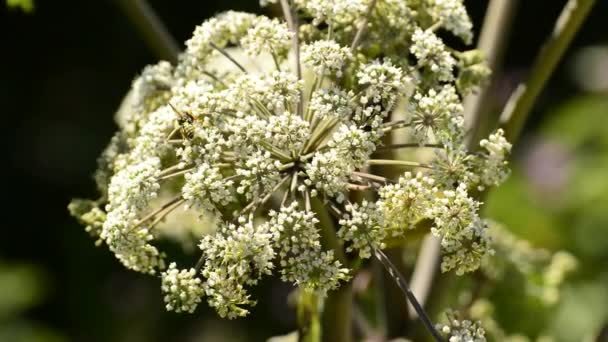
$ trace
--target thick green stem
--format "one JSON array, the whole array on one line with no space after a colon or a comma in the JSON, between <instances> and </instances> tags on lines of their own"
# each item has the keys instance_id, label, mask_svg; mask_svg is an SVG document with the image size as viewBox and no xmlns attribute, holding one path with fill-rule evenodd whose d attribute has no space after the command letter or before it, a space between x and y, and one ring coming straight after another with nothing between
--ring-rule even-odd
<instances>
[{"instance_id":1,"label":"thick green stem","mask_svg":"<svg viewBox=\"0 0 608 342\"><path fill-rule=\"evenodd\" d=\"M497 80L497 76L500 74L502 61L513 18L519 1L517 0L492 0L489 4L484 20L483 27L477 47L484 55L486 59L488 68L492 71L492 76L487 85L481 87L477 93L469 95L464 101L465 113L465 119L470 131L468 143L470 151L476 149L480 140L487 135L487 133L495 127L498 119L497 115L488 110L493 99L490 92Z\"/></svg>"},{"instance_id":2,"label":"thick green stem","mask_svg":"<svg viewBox=\"0 0 608 342\"><path fill-rule=\"evenodd\" d=\"M506 121L504 125L505 132L505 136L509 141L514 142L520 134L525 122L531 111L536 100L543 89L545 84L555 69L578 30L594 4L596 0L569 0L562 11L555 25L553 32L542 48L533 66L528 79L525 83L520 84L511 97L504 109L501 118Z\"/></svg>"},{"instance_id":3,"label":"thick green stem","mask_svg":"<svg viewBox=\"0 0 608 342\"><path fill-rule=\"evenodd\" d=\"M303 342L321 342L321 325L319 311L319 297L314 293L312 293L301 290L299 294L298 305L298 341Z\"/></svg>"},{"instance_id":4,"label":"thick green stem","mask_svg":"<svg viewBox=\"0 0 608 342\"><path fill-rule=\"evenodd\" d=\"M178 44L171 35L166 27L154 11L145 0L116 0L119 5L140 33L146 43L155 53L161 59L166 60L174 64L177 62L178 56L180 49Z\"/></svg>"},{"instance_id":5,"label":"thick green stem","mask_svg":"<svg viewBox=\"0 0 608 342\"><path fill-rule=\"evenodd\" d=\"M348 283L342 283L338 290L330 291L324 305L322 317L322 340L329 342L350 342L352 339L352 286L350 282ZM320 233L323 246L326 250L333 250L335 258L343 265L347 265L347 261L345 256L343 247L337 239L334 222L324 204L315 196L311 201L312 210L316 213L319 223L321 229Z\"/></svg>"}]
</instances>

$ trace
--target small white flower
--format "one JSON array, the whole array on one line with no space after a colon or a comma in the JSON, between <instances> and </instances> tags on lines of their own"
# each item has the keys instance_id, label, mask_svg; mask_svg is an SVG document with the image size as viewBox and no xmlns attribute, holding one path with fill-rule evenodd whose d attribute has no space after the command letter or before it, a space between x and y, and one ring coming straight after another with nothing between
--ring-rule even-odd
<instances>
[{"instance_id":1,"label":"small white flower","mask_svg":"<svg viewBox=\"0 0 608 342\"><path fill-rule=\"evenodd\" d=\"M344 218L339 221L341 227L337 234L341 239L352 243L347 248L347 252L358 251L360 257L365 259L371 257L372 253L370 246L374 248L384 249L383 239L385 238L386 232L384 228L383 215L373 202L364 201L360 204L347 204L345 207L347 213Z\"/></svg>"},{"instance_id":2,"label":"small white flower","mask_svg":"<svg viewBox=\"0 0 608 342\"><path fill-rule=\"evenodd\" d=\"M426 67L433 73L437 75L437 78L441 81L453 81L453 69L456 63L456 61L449 52L445 50L445 45L438 36L437 37L433 31L429 30L416 29L412 37L413 44L410 48L410 52L418 59L418 65Z\"/></svg>"},{"instance_id":3,"label":"small white flower","mask_svg":"<svg viewBox=\"0 0 608 342\"><path fill-rule=\"evenodd\" d=\"M341 77L343 68L348 61L352 59L352 55L349 48L340 46L339 44L331 40L320 40L303 46L302 49L302 62L319 77L326 76L334 76Z\"/></svg>"},{"instance_id":4,"label":"small white flower","mask_svg":"<svg viewBox=\"0 0 608 342\"><path fill-rule=\"evenodd\" d=\"M443 27L462 39L467 44L471 44L473 36L472 29L473 26L470 18L467 13L462 0L426 0L426 9L435 22L440 22Z\"/></svg>"},{"instance_id":5,"label":"small white flower","mask_svg":"<svg viewBox=\"0 0 608 342\"><path fill-rule=\"evenodd\" d=\"M204 292L201 285L201 280L196 277L196 272L193 268L181 270L177 269L176 264L172 262L166 271L161 274L162 283L161 288L165 294L164 299L168 311L193 313L200 302Z\"/></svg>"},{"instance_id":6,"label":"small white flower","mask_svg":"<svg viewBox=\"0 0 608 342\"><path fill-rule=\"evenodd\" d=\"M299 210L297 203L293 202L290 206L282 207L279 212L270 211L269 215L271 219L268 223L269 230L273 232L279 247L277 252L280 262L282 279L300 285L306 290L316 292L323 296L328 291L337 287L339 280L348 280L348 269L342 268L340 262L334 259L332 251L322 251L319 234L316 225L318 221L312 212Z\"/></svg>"},{"instance_id":7,"label":"small white flower","mask_svg":"<svg viewBox=\"0 0 608 342\"><path fill-rule=\"evenodd\" d=\"M353 106L350 101L354 94L337 87L331 87L329 88L322 88L318 89L313 93L308 107L315 117L319 119L332 118L343 120L347 119L353 114Z\"/></svg>"},{"instance_id":8,"label":"small white flower","mask_svg":"<svg viewBox=\"0 0 608 342\"><path fill-rule=\"evenodd\" d=\"M195 168L195 170L184 175L185 183L182 189L182 197L186 200L189 207L200 209L210 212L217 212L216 206L225 206L234 200L231 190L233 184L232 180L225 181L218 167L214 168L204 163Z\"/></svg>"},{"instance_id":9,"label":"small white flower","mask_svg":"<svg viewBox=\"0 0 608 342\"><path fill-rule=\"evenodd\" d=\"M241 43L244 49L251 55L258 55L263 52L266 52L271 54L278 58L285 58L291 45L291 38L292 34L289 29L286 23L282 23L277 19L271 19L262 16L256 19L253 26L248 30L246 35L242 38Z\"/></svg>"},{"instance_id":10,"label":"small white flower","mask_svg":"<svg viewBox=\"0 0 608 342\"><path fill-rule=\"evenodd\" d=\"M447 315L449 320L448 324L439 324L435 327L446 337L448 342L486 342L485 331L479 321L474 322L469 320L460 320L454 317L454 314L450 311Z\"/></svg>"},{"instance_id":11,"label":"small white flower","mask_svg":"<svg viewBox=\"0 0 608 342\"><path fill-rule=\"evenodd\" d=\"M412 127L414 131L415 136L421 144L434 140L443 143L459 143L462 141L464 124L463 111L463 106L458 96L454 87L450 85L446 85L437 90L430 88L426 94L418 93L414 95L410 105Z\"/></svg>"},{"instance_id":12,"label":"small white flower","mask_svg":"<svg viewBox=\"0 0 608 342\"><path fill-rule=\"evenodd\" d=\"M504 132L501 128L487 138L480 141L480 146L485 150L476 160L476 170L475 174L479 176L480 187L483 188L486 186L496 186L502 183L509 176L510 172L508 168L508 159L512 146L504 137Z\"/></svg>"},{"instance_id":13,"label":"small white flower","mask_svg":"<svg viewBox=\"0 0 608 342\"><path fill-rule=\"evenodd\" d=\"M397 236L403 234L407 229L411 229L420 220L429 217L428 210L433 196L436 191L433 180L420 173L413 175L408 171L401 176L396 184L390 184L380 188L378 193L380 197L378 204L378 208L384 214L384 222L392 236Z\"/></svg>"}]
</instances>

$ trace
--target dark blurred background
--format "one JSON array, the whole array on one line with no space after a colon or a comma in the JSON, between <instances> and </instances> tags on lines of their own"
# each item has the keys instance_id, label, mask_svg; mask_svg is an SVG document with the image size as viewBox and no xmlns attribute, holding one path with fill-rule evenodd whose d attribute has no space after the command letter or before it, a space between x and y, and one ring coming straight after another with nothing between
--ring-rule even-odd
<instances>
[{"instance_id":1,"label":"dark blurred background","mask_svg":"<svg viewBox=\"0 0 608 342\"><path fill-rule=\"evenodd\" d=\"M248 319L221 321L203 304L194 316L164 313L159 281L124 270L105 248L95 248L92 240L68 213L66 207L71 197L95 197L95 188L91 176L96 167L96 158L116 129L113 114L135 75L146 65L158 61L114 1L35 1L35 9L30 13L8 8L0 1L0 110L3 120L0 138L6 153L2 168L1 212L3 216L0 240L0 341L261 341L266 337L289 332L293 327L293 317L285 314L285 287L269 281L258 289L259 304ZM544 192L534 190L534 172L553 171L551 150L536 150L537 158L530 159L529 146L546 142L540 138L546 123L570 101L593 101L569 109L577 117L553 130L556 139L578 122L585 122L600 137L608 135L592 124L606 126L608 103L604 101L607 88L586 88L584 77L572 77L577 54L588 46L602 46L606 59L608 1L600 0L597 4L536 106L517 154L518 161L513 180L490 199L490 211L523 235L546 247L571 249L572 240L549 224L536 234L526 215L541 215L545 209L547 218L555 217L555 205L542 209ZM565 0L548 1L520 1L499 84L493 95L498 104L503 102L531 64L543 40L548 36ZM150 1L179 43L185 41L196 26L212 15L227 9L259 11L256 0L155 1ZM592 264L590 277L607 268L606 243L606 203L603 196L569 214L588 217L586 210L593 206L599 223L589 223L596 240L593 253L585 255ZM480 27L487 1L466 1L476 27ZM591 166L598 178L607 177L607 163ZM586 119L583 113L593 105L597 114ZM532 201L522 209L521 196ZM598 150L590 151L606 156L608 149ZM513 322L512 329L525 329ZM577 187L596 186L578 183Z\"/></svg>"}]
</instances>

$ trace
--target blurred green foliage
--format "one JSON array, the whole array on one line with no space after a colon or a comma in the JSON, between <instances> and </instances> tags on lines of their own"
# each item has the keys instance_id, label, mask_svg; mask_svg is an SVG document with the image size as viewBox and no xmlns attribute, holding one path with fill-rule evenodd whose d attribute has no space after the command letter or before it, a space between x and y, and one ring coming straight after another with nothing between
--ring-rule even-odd
<instances>
[{"instance_id":1,"label":"blurred green foliage","mask_svg":"<svg viewBox=\"0 0 608 342\"><path fill-rule=\"evenodd\" d=\"M549 112L544 123L534 137L523 141L520 147L520 157L513 165L514 173L509 180L488 198L487 215L506 225L518 236L528 240L535 246L553 250L567 250L578 259L578 271L568 278L562 288L560 301L553 307L544 307L540 302L524 297L518 290L517 280L510 278L498 285L493 299L496 307L496 318L508 331L525 333L534 336L550 336L556 341L593 341L608 318L608 243L608 126L606 122L608 111L608 97L603 94L573 97Z\"/></svg>"},{"instance_id":2,"label":"blurred green foliage","mask_svg":"<svg viewBox=\"0 0 608 342\"><path fill-rule=\"evenodd\" d=\"M23 342L60 342L65 340L50 329L43 325L29 320L24 316L27 311L33 307L41 303L45 295L46 283L40 270L33 266L27 265L8 265L0 262L0 341Z\"/></svg>"},{"instance_id":3,"label":"blurred green foliage","mask_svg":"<svg viewBox=\"0 0 608 342\"><path fill-rule=\"evenodd\" d=\"M34 9L34 4L33 0L6 0L8 8L18 8L22 10L27 13L32 12Z\"/></svg>"}]
</instances>

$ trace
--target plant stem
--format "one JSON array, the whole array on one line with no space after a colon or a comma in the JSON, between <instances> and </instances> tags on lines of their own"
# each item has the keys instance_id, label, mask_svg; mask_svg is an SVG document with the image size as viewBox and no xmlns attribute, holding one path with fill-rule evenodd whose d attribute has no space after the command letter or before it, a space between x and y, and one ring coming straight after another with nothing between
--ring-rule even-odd
<instances>
[{"instance_id":1,"label":"plant stem","mask_svg":"<svg viewBox=\"0 0 608 342\"><path fill-rule=\"evenodd\" d=\"M366 178L370 180L372 180L383 183L391 183L392 181L384 177L364 172L357 171L353 171L352 174L353 176L357 176L362 178Z\"/></svg>"},{"instance_id":2,"label":"plant stem","mask_svg":"<svg viewBox=\"0 0 608 342\"><path fill-rule=\"evenodd\" d=\"M135 229L162 212L173 205L182 201L181 195L175 197L166 203L164 204L156 210L150 213L138 221L138 223L131 229Z\"/></svg>"},{"instance_id":3,"label":"plant stem","mask_svg":"<svg viewBox=\"0 0 608 342\"><path fill-rule=\"evenodd\" d=\"M396 267L382 251L376 248L372 247L376 259L379 260L403 292L418 314L426 328L436 341L440 342L444 341L439 332L435 329L434 325L410 289L405 279L401 274Z\"/></svg>"},{"instance_id":4,"label":"plant stem","mask_svg":"<svg viewBox=\"0 0 608 342\"><path fill-rule=\"evenodd\" d=\"M116 0L120 7L137 29L142 36L147 45L154 51L158 58L169 61L173 64L177 62L180 49L178 43L176 42L158 16L145 0Z\"/></svg>"},{"instance_id":5,"label":"plant stem","mask_svg":"<svg viewBox=\"0 0 608 342\"><path fill-rule=\"evenodd\" d=\"M381 159L371 159L367 161L368 166L369 165L390 165L394 166L415 167L432 169L434 168L430 165L422 163L410 161L395 160Z\"/></svg>"},{"instance_id":6,"label":"plant stem","mask_svg":"<svg viewBox=\"0 0 608 342\"><path fill-rule=\"evenodd\" d=\"M380 146L376 149L379 150L388 150L392 149L409 148L435 148L440 149L445 148L445 146L441 144L425 144L421 145L418 143L403 143L399 144L395 144Z\"/></svg>"},{"instance_id":7,"label":"plant stem","mask_svg":"<svg viewBox=\"0 0 608 342\"><path fill-rule=\"evenodd\" d=\"M431 291L434 277L438 269L441 253L440 239L430 234L427 234L422 242L411 280L411 287L412 291L420 301L421 305L425 304ZM413 320L418 318L417 312L413 306L409 303L408 307L408 311Z\"/></svg>"},{"instance_id":8,"label":"plant stem","mask_svg":"<svg viewBox=\"0 0 608 342\"><path fill-rule=\"evenodd\" d=\"M351 46L351 50L353 51L357 48L360 43L363 36L367 28L367 23L368 25L369 18L375 7L377 2L377 0L372 0L369 5L366 13L363 20L356 33L352 43Z\"/></svg>"},{"instance_id":9,"label":"plant stem","mask_svg":"<svg viewBox=\"0 0 608 342\"><path fill-rule=\"evenodd\" d=\"M332 342L348 342L352 340L352 284L350 283L344 283L336 290L329 292L324 306L322 318L322 331L323 341ZM319 220L320 231L323 247L327 250L333 250L335 258L343 265L347 265L347 261L344 252L343 247L340 243L337 238L333 220L324 204L316 197L311 198L311 205Z\"/></svg>"},{"instance_id":10,"label":"plant stem","mask_svg":"<svg viewBox=\"0 0 608 342\"><path fill-rule=\"evenodd\" d=\"M179 171L169 174L159 177L158 180L163 180L177 176L185 174L195 169L194 167L192 168L190 168Z\"/></svg>"},{"instance_id":11,"label":"plant stem","mask_svg":"<svg viewBox=\"0 0 608 342\"><path fill-rule=\"evenodd\" d=\"M247 73L246 69L235 59L225 50L215 44L211 42L210 45L212 48L216 50L231 62L239 69L244 73Z\"/></svg>"},{"instance_id":12,"label":"plant stem","mask_svg":"<svg viewBox=\"0 0 608 342\"><path fill-rule=\"evenodd\" d=\"M529 77L527 81L519 85L510 98L501 115L501 118L506 121L504 125L506 139L514 143L520 134L525 122L531 111L536 100L540 94L545 84L555 69L578 30L594 4L596 0L569 0L565 6L555 24L553 32L542 48L533 66Z\"/></svg>"},{"instance_id":13,"label":"plant stem","mask_svg":"<svg viewBox=\"0 0 608 342\"><path fill-rule=\"evenodd\" d=\"M292 49L294 50L295 64L295 69L298 80L302 80L302 73L300 53L299 30L299 25L297 15L294 14L288 0L280 0L280 2L284 17L289 27L293 34L292 41ZM297 108L297 112L300 117L303 117L303 95L301 90L299 93L299 100Z\"/></svg>"},{"instance_id":14,"label":"plant stem","mask_svg":"<svg viewBox=\"0 0 608 342\"><path fill-rule=\"evenodd\" d=\"M490 90L495 82L499 74L505 49L509 36L512 20L518 4L518 0L493 0L489 3L484 20L483 26L477 47L484 54L487 61L487 65L492 72L492 76L487 84L479 89L478 93L469 95L464 102L465 114L465 120L469 127L469 139L468 144L470 150L477 148L479 140L483 138L493 127L496 124L497 118L492 112L488 111L489 105L493 99L490 95Z\"/></svg>"}]
</instances>

